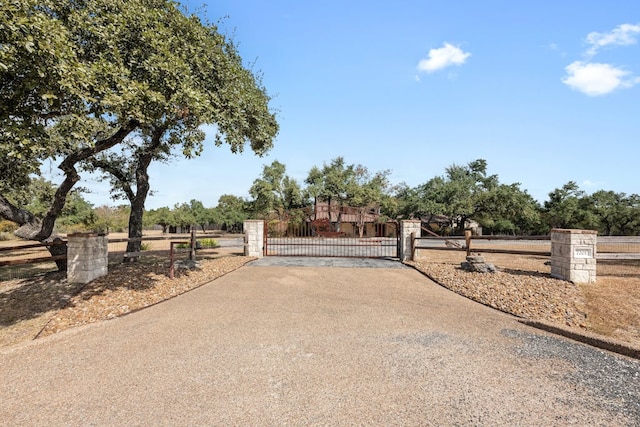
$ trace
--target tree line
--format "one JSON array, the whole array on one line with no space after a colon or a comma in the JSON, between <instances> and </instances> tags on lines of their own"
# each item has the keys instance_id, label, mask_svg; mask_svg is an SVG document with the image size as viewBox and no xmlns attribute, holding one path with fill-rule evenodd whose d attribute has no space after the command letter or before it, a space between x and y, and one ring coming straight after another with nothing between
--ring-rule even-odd
<instances>
[{"instance_id":1,"label":"tree line","mask_svg":"<svg viewBox=\"0 0 640 427\"><path fill-rule=\"evenodd\" d=\"M518 183L501 183L497 175L488 175L486 159L478 159L463 165L453 164L445 169L445 173L434 177L415 187L390 183L388 170L372 173L362 165L346 164L343 158L338 157L320 167L314 166L302 185L286 175L286 166L276 161L269 165L265 165L262 174L249 190L251 197L247 204L252 215L266 217L270 214L281 217L286 210L313 205L319 200L353 208L376 208L381 220L421 219L425 227L441 234L462 234L472 220L481 226L484 234L545 235L553 228L575 228L596 230L602 235L640 235L640 196L602 190L587 195L573 180L549 193L547 200L540 204Z\"/></svg>"},{"instance_id":2,"label":"tree line","mask_svg":"<svg viewBox=\"0 0 640 427\"><path fill-rule=\"evenodd\" d=\"M248 190L249 198L229 194L221 195L215 207L205 207L201 201L196 200L144 211L143 223L144 227L161 226L164 233L172 227L187 228L195 226L203 230L213 227L225 231L240 231L244 220L254 218L282 220L293 218L295 212L305 208L311 214L316 203L320 201L339 207L347 207L353 212L376 212L380 221L398 221L404 219L421 219L425 227L438 234L461 234L472 220L481 227L484 234L502 234L535 235L547 234L552 228L577 228L597 230L601 235L640 235L640 196L601 190L587 195L573 180L550 192L546 201L539 203L516 183L501 183L498 176L487 174L487 162L481 158L462 166L454 164L446 168L443 175L436 176L417 186L410 187L403 183L393 185L389 180L390 171L371 172L363 165L347 164L341 156L321 165L312 167L302 184L286 174L286 165L276 160L265 166ZM126 231L131 206L123 205L116 207L101 206L95 209L77 191L70 194L58 224L64 229L72 231L75 227L113 231ZM37 215L44 215L56 189L53 185L40 178L32 180L28 192L13 196L22 198L21 203ZM340 209L336 209L332 226L340 227ZM357 227L365 224L353 224Z\"/></svg>"}]
</instances>

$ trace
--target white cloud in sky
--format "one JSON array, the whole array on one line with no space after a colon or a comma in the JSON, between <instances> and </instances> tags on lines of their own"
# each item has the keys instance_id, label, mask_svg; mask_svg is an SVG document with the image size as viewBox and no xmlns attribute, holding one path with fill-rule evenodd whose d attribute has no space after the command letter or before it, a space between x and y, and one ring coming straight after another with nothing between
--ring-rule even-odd
<instances>
[{"instance_id":1,"label":"white cloud in sky","mask_svg":"<svg viewBox=\"0 0 640 427\"><path fill-rule=\"evenodd\" d=\"M562 81L564 84L589 96L598 96L610 93L617 89L631 87L640 82L640 78L632 77L630 72L624 70L605 63L592 63L579 61L575 61L565 68L567 75Z\"/></svg>"},{"instance_id":2,"label":"white cloud in sky","mask_svg":"<svg viewBox=\"0 0 640 427\"><path fill-rule=\"evenodd\" d=\"M420 60L418 64L418 70L423 72L430 73L455 65L459 66L465 63L468 57L471 56L471 53L465 52L458 47L445 42L443 47L435 49L429 49L428 58Z\"/></svg>"},{"instance_id":3,"label":"white cloud in sky","mask_svg":"<svg viewBox=\"0 0 640 427\"><path fill-rule=\"evenodd\" d=\"M587 35L586 42L591 46L586 53L590 56L594 56L600 48L611 45L620 45L618 46L632 45L637 43L637 37L640 33L640 24L621 24L609 33L592 32Z\"/></svg>"},{"instance_id":4,"label":"white cloud in sky","mask_svg":"<svg viewBox=\"0 0 640 427\"><path fill-rule=\"evenodd\" d=\"M567 74L562 80L564 84L589 96L599 96L608 94L618 89L632 87L640 82L640 78L633 76L631 72L607 63L590 62L591 58L596 55L601 48L608 46L626 46L636 44L640 33L640 24L621 24L608 33L590 32L585 39L590 46L585 53L588 61L575 61L564 68Z\"/></svg>"}]
</instances>

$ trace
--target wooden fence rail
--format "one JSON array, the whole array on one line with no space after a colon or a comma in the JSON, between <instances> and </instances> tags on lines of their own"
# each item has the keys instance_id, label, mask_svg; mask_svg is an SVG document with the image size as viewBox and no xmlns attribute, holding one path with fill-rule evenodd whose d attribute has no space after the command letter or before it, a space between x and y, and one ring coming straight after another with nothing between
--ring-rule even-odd
<instances>
[{"instance_id":1,"label":"wooden fence rail","mask_svg":"<svg viewBox=\"0 0 640 427\"><path fill-rule=\"evenodd\" d=\"M49 262L61 260L64 260L68 257L65 255L58 255L54 256L40 257L35 258L23 259L17 259L2 261L0 261L0 267L5 266L12 266L32 264L40 263L45 262Z\"/></svg>"},{"instance_id":2,"label":"wooden fence rail","mask_svg":"<svg viewBox=\"0 0 640 427\"><path fill-rule=\"evenodd\" d=\"M425 250L466 251L467 255L475 251L486 253L501 253L506 254L551 256L550 250L540 250L520 249L512 247L498 247L493 248L484 246L474 245L473 242L500 242L504 241L506 246L510 244L530 241L534 244L550 240L550 236L546 235L540 236L457 236L437 237L433 236L415 237L412 248ZM640 236L598 236L598 249L596 253L596 259L607 260L640 260ZM465 240L465 246L451 245L451 241L460 241ZM434 244L442 241L442 245Z\"/></svg>"},{"instance_id":3,"label":"wooden fence rail","mask_svg":"<svg viewBox=\"0 0 640 427\"><path fill-rule=\"evenodd\" d=\"M68 257L65 255L57 255L55 256L41 256L23 259L13 259L0 261L0 267L7 266L16 266L64 260ZM66 245L68 241L60 239L60 240L52 242L34 243L19 245L0 247L0 252L18 251L28 249L43 248L55 245ZM185 239L174 236L168 237L160 236L154 237L130 238L123 238L109 239L108 244L142 241L180 241L181 242ZM209 239L223 236L213 235L209 235L205 237L197 237L196 240ZM143 252L124 254L125 257L130 257L143 255Z\"/></svg>"},{"instance_id":4,"label":"wooden fence rail","mask_svg":"<svg viewBox=\"0 0 640 427\"><path fill-rule=\"evenodd\" d=\"M60 241L50 242L36 243L23 245L9 246L0 247L0 252L4 252L9 251L35 248L52 246L57 245L65 245L68 243L64 240L58 240Z\"/></svg>"},{"instance_id":5,"label":"wooden fence rail","mask_svg":"<svg viewBox=\"0 0 640 427\"><path fill-rule=\"evenodd\" d=\"M435 250L441 250L464 251L468 255L473 251L480 251L486 253L497 253L529 255L551 256L550 250L532 250L516 249L512 247L506 248L490 248L484 247L474 248L473 241L505 241L511 243L518 241L522 242L531 241L537 242L550 240L550 236L477 236L465 235L467 236L445 237L416 237L413 243L414 249ZM458 246L449 244L453 240L462 240L466 244ZM443 241L443 246L433 244L438 241Z\"/></svg>"}]
</instances>

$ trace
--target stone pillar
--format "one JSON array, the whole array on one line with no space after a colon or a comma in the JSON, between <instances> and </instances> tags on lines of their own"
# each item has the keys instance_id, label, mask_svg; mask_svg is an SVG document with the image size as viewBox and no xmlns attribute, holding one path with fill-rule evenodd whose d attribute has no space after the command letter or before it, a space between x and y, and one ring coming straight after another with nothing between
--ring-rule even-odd
<instances>
[{"instance_id":1,"label":"stone pillar","mask_svg":"<svg viewBox=\"0 0 640 427\"><path fill-rule=\"evenodd\" d=\"M264 255L264 220L245 220L244 225L245 241L244 252L245 256L260 257Z\"/></svg>"},{"instance_id":2,"label":"stone pillar","mask_svg":"<svg viewBox=\"0 0 640 427\"><path fill-rule=\"evenodd\" d=\"M557 278L575 283L596 283L596 253L597 231L589 230L563 229L553 229L551 232L551 276Z\"/></svg>"},{"instance_id":3,"label":"stone pillar","mask_svg":"<svg viewBox=\"0 0 640 427\"><path fill-rule=\"evenodd\" d=\"M81 283L85 284L97 278L107 274L108 268L108 238L106 234L102 233L76 233L68 235L67 266L67 280L71 283Z\"/></svg>"},{"instance_id":4,"label":"stone pillar","mask_svg":"<svg viewBox=\"0 0 640 427\"><path fill-rule=\"evenodd\" d=\"M413 233L417 237L421 236L421 220L402 220L400 226L400 249L399 257L401 261L413 260L413 243L411 238Z\"/></svg>"}]
</instances>

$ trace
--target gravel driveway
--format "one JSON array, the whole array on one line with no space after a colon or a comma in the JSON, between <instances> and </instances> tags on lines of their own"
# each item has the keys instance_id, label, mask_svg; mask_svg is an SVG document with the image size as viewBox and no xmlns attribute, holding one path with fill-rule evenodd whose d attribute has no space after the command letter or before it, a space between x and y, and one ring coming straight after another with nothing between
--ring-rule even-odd
<instances>
[{"instance_id":1,"label":"gravel driveway","mask_svg":"<svg viewBox=\"0 0 640 427\"><path fill-rule=\"evenodd\" d=\"M640 362L608 353L524 326L514 318L475 303L439 287L414 270L405 268L383 268L262 266L250 264L189 293L128 316L84 327L0 351L0 425L470 425L640 425Z\"/></svg>"}]
</instances>

